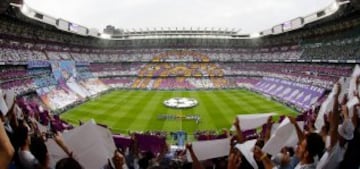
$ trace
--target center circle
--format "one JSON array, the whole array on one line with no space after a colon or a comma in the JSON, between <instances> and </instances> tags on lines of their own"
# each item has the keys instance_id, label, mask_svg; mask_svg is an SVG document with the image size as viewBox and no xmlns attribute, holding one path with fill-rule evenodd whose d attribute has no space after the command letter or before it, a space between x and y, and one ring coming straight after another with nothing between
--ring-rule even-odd
<instances>
[{"instance_id":1,"label":"center circle","mask_svg":"<svg viewBox=\"0 0 360 169\"><path fill-rule=\"evenodd\" d=\"M180 109L189 108L195 107L198 103L198 101L196 99L183 97L174 97L176 98L171 98L164 101L163 104L167 107Z\"/></svg>"}]
</instances>

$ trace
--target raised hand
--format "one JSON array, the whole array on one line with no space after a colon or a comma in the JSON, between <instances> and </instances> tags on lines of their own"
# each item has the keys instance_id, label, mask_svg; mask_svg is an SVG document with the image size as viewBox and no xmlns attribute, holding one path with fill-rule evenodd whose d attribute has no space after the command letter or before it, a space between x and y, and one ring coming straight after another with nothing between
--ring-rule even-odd
<instances>
[{"instance_id":1,"label":"raised hand","mask_svg":"<svg viewBox=\"0 0 360 169\"><path fill-rule=\"evenodd\" d=\"M268 121L267 119L267 124L271 124L272 122L272 118L273 120L272 116L269 116Z\"/></svg>"},{"instance_id":2,"label":"raised hand","mask_svg":"<svg viewBox=\"0 0 360 169\"><path fill-rule=\"evenodd\" d=\"M124 164L124 157L120 152L116 150L114 153L114 156L112 158L113 164L115 165L115 169L122 169Z\"/></svg>"},{"instance_id":3,"label":"raised hand","mask_svg":"<svg viewBox=\"0 0 360 169\"><path fill-rule=\"evenodd\" d=\"M228 164L228 169L236 169L240 167L242 162L241 157L241 153L238 151L234 152L233 152L229 155Z\"/></svg>"},{"instance_id":4,"label":"raised hand","mask_svg":"<svg viewBox=\"0 0 360 169\"><path fill-rule=\"evenodd\" d=\"M296 123L296 118L292 116L287 116L292 124L296 124L297 122Z\"/></svg>"},{"instance_id":5,"label":"raised hand","mask_svg":"<svg viewBox=\"0 0 360 169\"><path fill-rule=\"evenodd\" d=\"M192 151L192 144L190 143L186 143L186 149L190 151Z\"/></svg>"},{"instance_id":6,"label":"raised hand","mask_svg":"<svg viewBox=\"0 0 360 169\"><path fill-rule=\"evenodd\" d=\"M237 129L241 128L240 127L240 122L238 118L236 117L233 123L233 124L236 128Z\"/></svg>"},{"instance_id":7,"label":"raised hand","mask_svg":"<svg viewBox=\"0 0 360 169\"><path fill-rule=\"evenodd\" d=\"M264 155L264 154L260 148L261 147L255 146L253 151L254 153L255 160L256 159L261 159Z\"/></svg>"},{"instance_id":8,"label":"raised hand","mask_svg":"<svg viewBox=\"0 0 360 169\"><path fill-rule=\"evenodd\" d=\"M339 96L339 95L341 91L341 85L338 83L336 83L335 86L335 96Z\"/></svg>"}]
</instances>

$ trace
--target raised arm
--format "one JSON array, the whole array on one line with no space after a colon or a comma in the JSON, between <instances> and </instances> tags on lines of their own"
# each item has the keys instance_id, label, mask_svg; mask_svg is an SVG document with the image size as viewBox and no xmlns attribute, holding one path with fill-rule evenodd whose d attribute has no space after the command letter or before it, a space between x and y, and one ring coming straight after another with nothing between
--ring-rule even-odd
<instances>
[{"instance_id":1,"label":"raised arm","mask_svg":"<svg viewBox=\"0 0 360 169\"><path fill-rule=\"evenodd\" d=\"M266 125L266 129L264 139L265 143L270 139L272 126L273 125L272 116L270 116L267 121Z\"/></svg>"},{"instance_id":2,"label":"raised arm","mask_svg":"<svg viewBox=\"0 0 360 169\"><path fill-rule=\"evenodd\" d=\"M265 168L266 169L274 169L275 166L274 165L270 159L267 155L266 153L262 152L261 148L257 146L255 146L254 149L254 155L256 158L261 160Z\"/></svg>"},{"instance_id":3,"label":"raised arm","mask_svg":"<svg viewBox=\"0 0 360 169\"><path fill-rule=\"evenodd\" d=\"M242 162L241 159L241 155L240 151L236 150L233 150L232 152L231 150L228 158L228 162L227 169L236 169L240 168Z\"/></svg>"},{"instance_id":4,"label":"raised arm","mask_svg":"<svg viewBox=\"0 0 360 169\"><path fill-rule=\"evenodd\" d=\"M289 116L288 117L290 121L294 126L295 127L299 142L300 142L305 138L305 134L304 134L296 121L295 117Z\"/></svg>"},{"instance_id":5,"label":"raised arm","mask_svg":"<svg viewBox=\"0 0 360 169\"><path fill-rule=\"evenodd\" d=\"M357 112L359 109L359 107L358 106L354 106L353 111L352 122L355 128L358 126L358 120L359 114L358 116Z\"/></svg>"},{"instance_id":6,"label":"raised arm","mask_svg":"<svg viewBox=\"0 0 360 169\"><path fill-rule=\"evenodd\" d=\"M15 106L16 108L15 100L14 102L11 106L9 110L8 115L7 114L9 121L10 119L10 124L11 124L13 128L17 128L19 125L16 115L16 114L15 110L16 112Z\"/></svg>"},{"instance_id":7,"label":"raised arm","mask_svg":"<svg viewBox=\"0 0 360 169\"><path fill-rule=\"evenodd\" d=\"M240 127L240 123L238 118L236 117L234 122L233 124L235 127L237 135L236 136L238 143L243 143L244 141L243 135Z\"/></svg>"},{"instance_id":8,"label":"raised arm","mask_svg":"<svg viewBox=\"0 0 360 169\"><path fill-rule=\"evenodd\" d=\"M6 169L10 163L14 154L14 149L6 133L3 123L2 119L0 117L0 169Z\"/></svg>"},{"instance_id":9,"label":"raised arm","mask_svg":"<svg viewBox=\"0 0 360 169\"><path fill-rule=\"evenodd\" d=\"M338 99L341 89L341 88L340 84L336 83L336 92L334 96L334 103L333 108L331 113L330 111L330 128L329 132L330 136L330 147L328 148L331 148L336 145L336 144L338 140L338 127L340 119L340 113L338 109L339 103L338 104ZM342 104L342 109L343 113L349 114L345 103L343 106Z\"/></svg>"},{"instance_id":10,"label":"raised arm","mask_svg":"<svg viewBox=\"0 0 360 169\"><path fill-rule=\"evenodd\" d=\"M73 152L70 150L68 146L67 147L60 132L57 132L54 137L55 142L56 142L61 149L70 157L74 156L73 155Z\"/></svg>"},{"instance_id":11,"label":"raised arm","mask_svg":"<svg viewBox=\"0 0 360 169\"><path fill-rule=\"evenodd\" d=\"M354 104L353 110L352 108L353 112L352 115L353 113L352 119L351 119L353 124L355 127L358 126L358 117L360 117L359 113L358 115L358 111L360 108L360 103L359 103L355 105ZM360 99L359 92L354 92L354 96L358 98L359 101Z\"/></svg>"}]
</instances>

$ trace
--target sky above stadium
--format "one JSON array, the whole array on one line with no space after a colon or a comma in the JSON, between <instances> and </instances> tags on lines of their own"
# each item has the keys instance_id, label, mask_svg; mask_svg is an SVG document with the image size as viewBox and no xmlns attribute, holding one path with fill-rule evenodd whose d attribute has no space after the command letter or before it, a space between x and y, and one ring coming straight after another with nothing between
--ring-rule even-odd
<instances>
[{"instance_id":1,"label":"sky above stadium","mask_svg":"<svg viewBox=\"0 0 360 169\"><path fill-rule=\"evenodd\" d=\"M322 9L331 4L335 0L24 0L28 5L34 9L57 18L62 18L71 22L85 26L89 28L96 28L101 32L106 25L111 25L126 30L130 30L142 28L143 30L156 28L157 30L177 27L179 29L187 28L188 29L207 28L208 30L212 28L219 29L231 28L241 29L240 33L250 33L262 31L283 22L297 17L306 15Z\"/></svg>"}]
</instances>

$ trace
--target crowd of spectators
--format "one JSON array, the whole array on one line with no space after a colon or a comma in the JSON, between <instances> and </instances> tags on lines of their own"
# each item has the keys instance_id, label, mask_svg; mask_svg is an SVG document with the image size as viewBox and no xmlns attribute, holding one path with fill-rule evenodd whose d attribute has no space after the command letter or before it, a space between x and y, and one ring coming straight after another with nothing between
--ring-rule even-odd
<instances>
[{"instance_id":1,"label":"crowd of spectators","mask_svg":"<svg viewBox=\"0 0 360 169\"><path fill-rule=\"evenodd\" d=\"M187 90L206 89L219 89L234 88L238 86L240 86L235 83L235 81L233 77L224 78L220 77L169 77L165 78L136 78L133 82L131 86L131 88L140 89L153 89L170 90L183 89Z\"/></svg>"},{"instance_id":2,"label":"crowd of spectators","mask_svg":"<svg viewBox=\"0 0 360 169\"><path fill-rule=\"evenodd\" d=\"M309 24L298 30L276 36L261 38L261 40L249 40L239 39L228 42L215 39L204 41L204 44L197 45L203 41L197 39L191 40L169 40L165 39L145 40L134 40L134 42L100 40L95 38L79 36L74 34L62 32L51 26L39 23L33 24L37 21L30 21L24 18L18 17L15 11L8 12L0 16L0 51L1 61L19 61L57 59L71 59L77 61L112 62L148 62L152 61L161 62L171 62L175 61L188 62L261 60L294 60L298 59L305 60L313 59L336 60L340 60L357 59L359 51L358 45L359 37L358 31L360 23L358 11L345 7L347 10L342 11L339 17L323 22ZM139 46L145 47L139 49ZM184 47L189 50L183 50Z\"/></svg>"},{"instance_id":3,"label":"crowd of spectators","mask_svg":"<svg viewBox=\"0 0 360 169\"><path fill-rule=\"evenodd\" d=\"M287 64L275 63L224 63L219 66L223 67L225 75L262 76L274 77L291 80L297 82L319 86L326 88L331 88L334 83L342 76L349 76L352 70L352 67L346 65L336 64L332 65L314 64L299 64L289 63Z\"/></svg>"},{"instance_id":4,"label":"crowd of spectators","mask_svg":"<svg viewBox=\"0 0 360 169\"><path fill-rule=\"evenodd\" d=\"M104 92L109 89L108 88L102 81L97 78L90 78L92 79L81 80L83 81L78 81L78 84L83 88L89 93L89 96L94 96L100 93Z\"/></svg>"},{"instance_id":5,"label":"crowd of spectators","mask_svg":"<svg viewBox=\"0 0 360 169\"><path fill-rule=\"evenodd\" d=\"M89 67L84 72L79 66L79 78L88 78L92 77L91 72L96 77L127 76L161 77L176 76L202 77L205 76L221 76L225 75L230 76L238 75L243 76L267 76L287 79L303 83L310 84L330 88L339 77L348 75L351 70L350 66L338 64L323 64L275 63L257 63L235 62L209 63L199 62L201 63L158 63L154 62L146 63L141 63L141 58L138 62L102 63L91 63ZM161 58L172 58L172 55L180 56L185 55L189 58L191 58L189 54L195 53L192 58L200 57L204 61L212 60L212 54L208 53L208 55L200 55L199 52L189 51L178 51L172 51L163 53L159 55L146 54L147 57L152 56L155 58L162 56ZM53 52L46 52L49 59L71 59L76 58L65 52ZM43 86L47 84L54 84L50 77L41 77L43 85L36 82L39 86ZM17 77L22 76L26 70L22 70L22 75L20 71L10 73L5 76L11 77L15 73ZM225 58L235 58L231 55L225 55ZM258 51L269 51L263 49ZM215 55L223 57L222 55L215 54ZM124 59L129 61L129 57ZM139 55L144 54L145 53L139 53ZM26 56L32 56L30 54Z\"/></svg>"},{"instance_id":6,"label":"crowd of spectators","mask_svg":"<svg viewBox=\"0 0 360 169\"><path fill-rule=\"evenodd\" d=\"M165 77L182 76L193 77L222 76L223 74L221 67L217 66L219 65L215 63L148 63L138 72L138 76L143 77L141 76L150 77Z\"/></svg>"},{"instance_id":7,"label":"crowd of spectators","mask_svg":"<svg viewBox=\"0 0 360 169\"><path fill-rule=\"evenodd\" d=\"M73 92L69 89L63 86L63 87L52 86L48 86L38 89L37 88L37 92L40 97L48 107L49 107L53 110L60 109L65 107L79 100L80 100L79 96L75 95L77 94Z\"/></svg>"},{"instance_id":8,"label":"crowd of spectators","mask_svg":"<svg viewBox=\"0 0 360 169\"><path fill-rule=\"evenodd\" d=\"M133 77L112 77L110 78L101 78L100 80L106 84L107 85L113 88L131 88L131 86L134 82L135 78Z\"/></svg>"},{"instance_id":9,"label":"crowd of spectators","mask_svg":"<svg viewBox=\"0 0 360 169\"><path fill-rule=\"evenodd\" d=\"M0 85L2 89L9 89L14 90L16 94L21 95L33 92L40 92L41 96L48 105L52 105L50 107L55 109L62 108L82 100L74 96L79 95L83 97L88 97L93 96L99 93L103 92L109 88L104 84L93 75L88 66L84 65L75 67L78 70L73 83L65 84L72 88L65 92L62 90L54 90L59 88L59 82L55 78L52 71L49 63L45 63L42 61L34 61L35 63L31 62L27 64L14 66L10 65L1 66L0 69L1 76L0 77Z\"/></svg>"},{"instance_id":10,"label":"crowd of spectators","mask_svg":"<svg viewBox=\"0 0 360 169\"><path fill-rule=\"evenodd\" d=\"M359 60L360 58L360 47L359 49L360 39L359 35L358 30L351 32L352 33L352 37L348 37L341 39L332 40L317 42L319 43L309 44L303 45L304 51L303 56L302 54L302 59L315 59L326 60L330 59L335 60Z\"/></svg>"},{"instance_id":11,"label":"crowd of spectators","mask_svg":"<svg viewBox=\"0 0 360 169\"><path fill-rule=\"evenodd\" d=\"M94 78L94 76L89 67L87 66L77 66L76 69L76 73L77 71L76 77L78 80L83 79L87 79Z\"/></svg>"},{"instance_id":12,"label":"crowd of spectators","mask_svg":"<svg viewBox=\"0 0 360 169\"><path fill-rule=\"evenodd\" d=\"M88 63L78 62L76 68L77 72L73 83L67 84L70 89L65 92L61 90L51 93L49 87L57 89L59 84L51 71L50 63L46 63L43 61L32 61L27 64L23 64L12 66L9 65L1 67L1 87L4 89L11 89L15 90L17 94L21 94L34 91L42 91L40 95L50 106L53 109L63 108L105 91L109 88L105 84L96 78L106 79L106 84L113 88L159 89L173 90L174 89L207 89L226 88L245 87L251 89L254 84L254 81L243 81L242 78L263 77L273 77L316 86L329 89L339 77L349 75L352 69L349 65L333 64L313 64L291 63L287 64L281 63L253 63L223 62L219 63L211 62L202 62L198 63L192 62L169 62L165 63L151 62L147 63L137 62L107 63ZM187 52L171 51L162 55L163 59L172 55L186 55L189 59L191 54L196 53L194 57L202 57L202 61L206 61L206 57L195 52ZM64 52L46 52L49 59L70 59ZM64 96L60 99L56 99L57 96ZM69 94L69 99L65 96ZM71 97L77 95L81 97ZM66 105L62 100L66 100Z\"/></svg>"},{"instance_id":13,"label":"crowd of spectators","mask_svg":"<svg viewBox=\"0 0 360 169\"><path fill-rule=\"evenodd\" d=\"M4 36L0 38L1 61L8 62L38 60L58 60L69 59L77 61L98 62L199 62L218 61L225 62L255 60L311 60L315 59L330 60L352 60L358 58L359 50L358 46L359 36L354 36L350 38L346 37L326 42L322 42L299 45L290 45L248 48L195 48L179 49L166 48L144 49L102 49L78 47L66 46L66 47L56 44L51 45L43 42L36 43L27 39L15 38Z\"/></svg>"},{"instance_id":14,"label":"crowd of spectators","mask_svg":"<svg viewBox=\"0 0 360 169\"><path fill-rule=\"evenodd\" d=\"M0 168L26 168L30 169L45 168L82 168L87 163L79 163L77 158L85 153L78 151L72 151L78 148L68 146L61 135L73 132L87 124L74 128L49 111L44 109L39 103L27 102L20 98L15 99L11 91L20 94L36 90L45 105L53 109L61 108L83 99L81 89L86 90L91 96L108 89L97 77L101 77L104 82L114 87L127 87L147 89L160 88L178 89L209 88L224 88L238 86L245 84L256 85L260 77L275 77L301 83L330 88L335 84L332 92L318 111L314 110L297 117L285 117L276 122L270 117L259 126L244 130L244 123L257 121L236 117L233 124L235 131L218 134L211 132L197 132L198 139L211 142L225 139L225 144L218 144L205 150L196 146L205 142L196 142L186 145L185 149L172 149L165 145L167 135L162 132L134 133L124 144L120 141L117 148L108 160L91 159L87 162L101 161L104 168L128 168L132 169L165 168L260 168L271 169L276 168L315 169L335 168L358 169L360 165L359 156L360 135L359 118L359 74L353 76L350 87L336 83L338 77L350 75L351 66L336 64L260 63L243 63L243 61L330 60L340 61L345 60L358 60L360 51L358 29L360 21L356 15L338 23L325 24L312 30L308 24L304 29L271 38L264 38L262 43L233 47L216 48L202 47L185 49L173 47L157 47L150 49L119 49L123 42L109 42L62 32L42 24L37 25L22 21L13 16L0 15L0 60L1 64L0 75L1 88L8 90L0 92ZM55 60L73 60L77 62L88 62L90 67L78 67L79 75L71 85L61 84L60 86L51 73L49 65L44 63L42 68L26 69L27 61L42 61ZM51 142L55 143L66 158L55 161L54 156L50 156ZM112 147L113 142L107 134L96 134L101 138L110 140L95 142L105 149ZM220 154L211 150L226 145L226 154ZM106 43L114 49L107 49ZM188 76L190 77L171 77L171 76ZM214 154L218 156L204 158ZM221 76L215 78L207 76ZM85 147L89 150L94 147ZM89 140L77 140L83 142Z\"/></svg>"},{"instance_id":15,"label":"crowd of spectators","mask_svg":"<svg viewBox=\"0 0 360 169\"><path fill-rule=\"evenodd\" d=\"M102 77L121 76L136 76L142 67L146 65L142 63L102 63L104 64L97 63L93 63L95 64L91 64L91 65L89 68L93 75L97 77Z\"/></svg>"},{"instance_id":16,"label":"crowd of spectators","mask_svg":"<svg viewBox=\"0 0 360 169\"><path fill-rule=\"evenodd\" d=\"M13 89L18 94L22 94L27 93L33 91L40 86L46 85L46 86L50 84L48 83L43 84L45 83L41 80L39 82L38 79L41 79L49 76L50 74L50 69L28 69L24 66L2 66L1 68L1 72L2 74L0 80L1 84L1 88L6 89Z\"/></svg>"},{"instance_id":17,"label":"crowd of spectators","mask_svg":"<svg viewBox=\"0 0 360 169\"><path fill-rule=\"evenodd\" d=\"M112 87L151 89L203 89L244 87L244 84L249 84L253 85L255 83L240 80L245 77L273 77L290 80L295 82L317 86L329 89L340 76L349 76L352 68L347 65L334 64L330 65L316 64L297 64L293 63L289 64L273 63L100 63L80 66L76 66L77 74L75 78L86 90L91 91L89 95L93 95L105 89L106 87L101 88L101 90L96 90L96 83L93 88L89 79L97 78L108 79L106 83L111 84ZM16 93L24 93L50 86L54 86L58 84L51 71L49 65L44 65L48 67L30 68L23 66L3 66L1 70L3 75L1 78L2 82L2 88L8 89L11 88L16 89Z\"/></svg>"},{"instance_id":18,"label":"crowd of spectators","mask_svg":"<svg viewBox=\"0 0 360 169\"><path fill-rule=\"evenodd\" d=\"M337 83L328 99L334 100L334 105L327 105L329 110L323 118L317 108L296 118L281 116L277 122L269 115L263 123L259 125L260 129L247 129L244 125L249 118L236 117L233 124L235 131L224 130L220 133L212 131L199 131L195 133L197 140L191 144L186 144L185 149L169 147L166 142L167 133L160 131L152 131L140 133L130 133L131 137L113 136L114 144L121 149L116 151L112 162L108 163L105 161L103 165L113 165L117 156L119 161L118 168L138 168L142 169L155 168L214 168L263 168L267 169L278 168L351 168L358 169L360 164L356 158L359 154L358 149L360 144L358 103L353 104L351 99L359 99L357 90L353 98L341 95L342 91L349 89ZM1 112L1 120L5 123L0 126L0 133L1 165L19 168L56 167L49 164L53 164L57 167L64 166L76 163L81 168L81 164L77 161L81 152L77 152L75 147L68 146L61 135L76 129L52 114L41 106L25 100L18 99L12 103L7 104L9 110L5 113ZM227 140L225 144L221 143L216 146L230 146L225 155L218 155L214 158L204 159L202 152L211 152L211 150L204 150L198 149L198 144L206 145L217 142ZM48 152L53 152L50 142L55 142L65 154L65 160L54 161ZM355 76L357 80L353 81L358 86L359 76ZM321 127L317 128L319 120L323 122ZM10 96L6 91L5 98ZM286 142L276 142L284 139ZM50 124L50 128L45 127ZM153 144L145 144L150 142Z\"/></svg>"},{"instance_id":19,"label":"crowd of spectators","mask_svg":"<svg viewBox=\"0 0 360 169\"><path fill-rule=\"evenodd\" d=\"M305 111L310 109L312 105L317 105L320 98L324 95L325 91L323 88L308 85L300 84L295 82L284 80L273 78L264 78L254 85L252 89L259 92L263 94L269 95L277 100L293 106L300 111Z\"/></svg>"},{"instance_id":20,"label":"crowd of spectators","mask_svg":"<svg viewBox=\"0 0 360 169\"><path fill-rule=\"evenodd\" d=\"M47 60L47 58L43 52L34 50L24 49L20 49L16 47L10 48L2 46L0 48L0 61L9 62L25 62L31 60ZM15 44L17 44L16 42Z\"/></svg>"}]
</instances>

